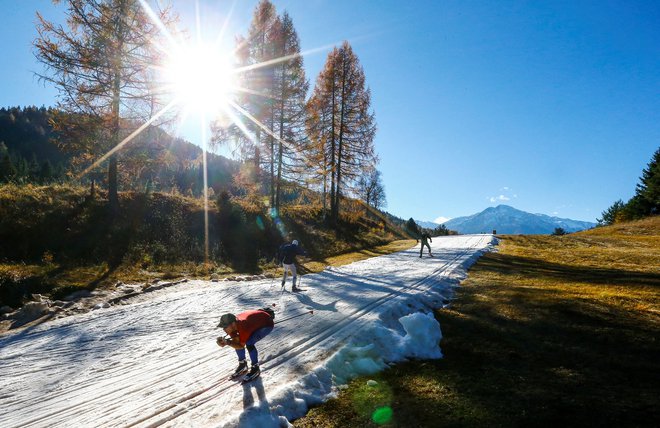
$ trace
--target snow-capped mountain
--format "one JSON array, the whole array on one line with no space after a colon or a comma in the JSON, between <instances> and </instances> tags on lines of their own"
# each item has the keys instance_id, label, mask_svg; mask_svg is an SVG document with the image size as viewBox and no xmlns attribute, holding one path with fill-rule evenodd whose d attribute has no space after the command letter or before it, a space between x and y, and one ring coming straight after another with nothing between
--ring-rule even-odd
<instances>
[{"instance_id":1,"label":"snow-capped mountain","mask_svg":"<svg viewBox=\"0 0 660 428\"><path fill-rule=\"evenodd\" d=\"M494 229L499 234L550 234L557 228L561 228L568 232L574 232L595 227L596 223L566 219L540 214L534 214L519 210L507 205L501 205L494 207L490 207L479 213L469 216L455 218L444 223L448 229L467 234L472 233L491 233Z\"/></svg>"}]
</instances>

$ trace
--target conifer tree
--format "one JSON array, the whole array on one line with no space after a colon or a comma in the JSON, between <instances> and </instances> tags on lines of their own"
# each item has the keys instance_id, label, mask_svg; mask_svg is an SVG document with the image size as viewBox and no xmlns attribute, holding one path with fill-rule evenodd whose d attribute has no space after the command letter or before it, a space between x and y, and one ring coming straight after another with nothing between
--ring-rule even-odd
<instances>
[{"instance_id":1,"label":"conifer tree","mask_svg":"<svg viewBox=\"0 0 660 428\"><path fill-rule=\"evenodd\" d=\"M349 43L345 41L341 47L333 49L326 61L325 67L318 76L314 92L308 104L310 117L317 122L307 124L310 135L312 159L316 162L322 161L320 177L329 178L330 206L330 215L332 224L337 225L341 196L346 192L350 191L351 187L364 171L376 164L376 159L373 141L376 129L374 115L371 109L370 91L366 86L364 72Z\"/></svg>"},{"instance_id":2,"label":"conifer tree","mask_svg":"<svg viewBox=\"0 0 660 428\"><path fill-rule=\"evenodd\" d=\"M300 149L304 147L306 110L305 105L305 99L309 85L305 75L298 36L288 13L284 12L275 41L275 55L281 59L275 70L275 103L272 110L276 120L273 127L279 137L276 141L272 135L270 139L271 165L271 203L278 211L281 204L281 197L284 178L293 181L300 172Z\"/></svg>"},{"instance_id":3,"label":"conifer tree","mask_svg":"<svg viewBox=\"0 0 660 428\"><path fill-rule=\"evenodd\" d=\"M16 177L17 171L11 159L7 148L4 142L0 141L0 183L4 183L9 182Z\"/></svg>"},{"instance_id":4,"label":"conifer tree","mask_svg":"<svg viewBox=\"0 0 660 428\"><path fill-rule=\"evenodd\" d=\"M251 23L246 37L237 37L237 46L236 50L237 60L236 68L239 69L237 86L240 88L236 98L236 104L241 111L237 114L241 124L233 123L226 127L218 123L214 124L212 131L214 144L222 144L232 140L238 142L238 149L243 160L251 159L252 165L244 169L240 182L253 182L250 188L257 189L262 177L261 169L264 162L264 151L267 147L267 135L261 127L266 126L272 130L273 122L272 117L274 71L275 65L271 62L275 58L274 43L280 24L273 4L268 0L261 0L255 9Z\"/></svg>"},{"instance_id":5,"label":"conifer tree","mask_svg":"<svg viewBox=\"0 0 660 428\"><path fill-rule=\"evenodd\" d=\"M38 37L35 42L36 56L46 67L46 72L39 77L55 85L59 92L58 110L63 114L56 114L53 120L56 131L66 136L71 149L86 154L84 162L96 159L118 145L128 134L152 112L156 103L153 92L154 66L158 63L160 53L156 48L161 33L148 16L139 0L66 0L66 27L48 21L38 14ZM114 213L118 207L118 158L116 152L109 157L107 174L110 206ZM164 25L169 27L173 20L170 16L169 9L158 11Z\"/></svg>"},{"instance_id":6,"label":"conifer tree","mask_svg":"<svg viewBox=\"0 0 660 428\"><path fill-rule=\"evenodd\" d=\"M660 148L657 149L647 167L643 171L639 182L636 187L636 194L628 204L635 217L642 217L651 214L660 214Z\"/></svg>"},{"instance_id":7,"label":"conifer tree","mask_svg":"<svg viewBox=\"0 0 660 428\"><path fill-rule=\"evenodd\" d=\"M239 91L236 101L239 111L240 124L235 123L225 128L216 124L213 128L213 141L218 145L232 139L238 142L240 152L244 160L252 159L252 165L244 167L236 182L249 193L257 192L263 179L266 184L271 206L279 209L284 181L294 179L299 172L297 150L304 139L305 100L308 84L303 67L298 36L290 16L285 12L281 19L276 13L275 6L268 0L261 0L255 10L247 36L238 38L237 44Z\"/></svg>"}]
</instances>

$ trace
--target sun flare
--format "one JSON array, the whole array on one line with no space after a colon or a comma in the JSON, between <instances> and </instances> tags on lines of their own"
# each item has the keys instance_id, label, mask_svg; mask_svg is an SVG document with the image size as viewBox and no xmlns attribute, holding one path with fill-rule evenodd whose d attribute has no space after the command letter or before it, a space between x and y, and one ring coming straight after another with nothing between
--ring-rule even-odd
<instances>
[{"instance_id":1,"label":"sun flare","mask_svg":"<svg viewBox=\"0 0 660 428\"><path fill-rule=\"evenodd\" d=\"M231 93L234 89L234 75L231 56L222 54L218 49L211 46L201 45L194 45L176 49L171 55L165 70L165 80L173 93L180 103L190 110L205 114L217 114L227 107Z\"/></svg>"}]
</instances>

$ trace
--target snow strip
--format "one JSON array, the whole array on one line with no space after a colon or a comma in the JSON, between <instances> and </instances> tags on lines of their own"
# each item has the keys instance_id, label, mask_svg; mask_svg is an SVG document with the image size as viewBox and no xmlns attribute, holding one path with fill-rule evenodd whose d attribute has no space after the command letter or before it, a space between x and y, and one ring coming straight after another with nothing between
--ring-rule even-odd
<instances>
[{"instance_id":1,"label":"snow strip","mask_svg":"<svg viewBox=\"0 0 660 428\"><path fill-rule=\"evenodd\" d=\"M193 281L133 298L125 304L59 319L0 337L0 427L40 427L61 426L94 427L220 426L265 427L290 426L290 421L302 416L312 407L336 395L339 388L355 376L372 374L396 362L412 358L441 358L441 330L431 311L448 303L470 265L497 243L493 235L469 235L433 238L433 257L419 258L419 246L406 251L365 260L301 278L302 293L283 292L277 278L247 282L227 282ZM254 309L268 305L275 309L277 321L313 310L314 315L305 315L277 324L273 332L257 344L263 375L243 386L228 379L236 364L236 355L226 348L218 348L215 343L217 321L222 313Z\"/></svg>"}]
</instances>

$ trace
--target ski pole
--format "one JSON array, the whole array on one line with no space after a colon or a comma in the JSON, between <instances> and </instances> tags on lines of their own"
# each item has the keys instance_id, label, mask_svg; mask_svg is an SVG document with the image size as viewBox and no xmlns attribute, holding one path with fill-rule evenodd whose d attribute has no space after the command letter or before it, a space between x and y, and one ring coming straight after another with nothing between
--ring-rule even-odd
<instances>
[{"instance_id":1,"label":"ski pole","mask_svg":"<svg viewBox=\"0 0 660 428\"><path fill-rule=\"evenodd\" d=\"M295 318L308 314L313 314L313 310L309 310L309 311L292 316L288 318L283 319L276 322L273 324L278 324L292 319Z\"/></svg>"},{"instance_id":2,"label":"ski pole","mask_svg":"<svg viewBox=\"0 0 660 428\"><path fill-rule=\"evenodd\" d=\"M272 277L271 282L269 286L269 290L271 289L275 282L275 274L272 274Z\"/></svg>"}]
</instances>

